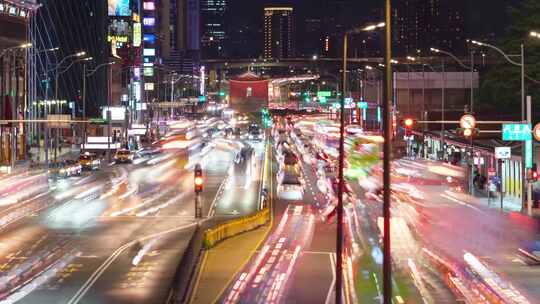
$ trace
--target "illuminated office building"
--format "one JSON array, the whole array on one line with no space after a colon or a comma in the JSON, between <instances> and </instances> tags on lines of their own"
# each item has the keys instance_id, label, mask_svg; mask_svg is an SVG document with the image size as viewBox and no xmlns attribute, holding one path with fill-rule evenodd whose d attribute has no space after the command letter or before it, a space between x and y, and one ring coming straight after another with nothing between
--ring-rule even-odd
<instances>
[{"instance_id":1,"label":"illuminated office building","mask_svg":"<svg viewBox=\"0 0 540 304\"><path fill-rule=\"evenodd\" d=\"M264 58L289 58L294 56L294 32L293 11L293 7L266 7L264 10L264 45L263 54Z\"/></svg>"}]
</instances>

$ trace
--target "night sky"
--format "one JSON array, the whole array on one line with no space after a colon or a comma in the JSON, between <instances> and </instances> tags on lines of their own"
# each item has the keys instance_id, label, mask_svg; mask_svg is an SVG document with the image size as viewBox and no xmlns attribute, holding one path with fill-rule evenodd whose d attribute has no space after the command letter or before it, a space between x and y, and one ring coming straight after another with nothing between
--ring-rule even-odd
<instances>
[{"instance_id":1,"label":"night sky","mask_svg":"<svg viewBox=\"0 0 540 304\"><path fill-rule=\"evenodd\" d=\"M372 13L374 9L381 8L384 3L384 0L292 0L288 1L276 0L229 0L230 10L230 16L229 25L231 33L247 27L252 31L247 37L252 41L260 42L261 35L256 34L262 32L262 25L263 7L270 5L276 6L281 5L292 5L295 10L296 23L298 25L298 31L301 31L301 23L308 17L322 17L325 13L324 9L325 5L328 1L339 1L352 3L353 9L358 18L358 24L373 19ZM466 29L469 37L477 39L493 37L502 34L508 21L506 14L508 6L519 4L520 0L441 0L444 1L465 1L468 7L467 12L467 24Z\"/></svg>"}]
</instances>

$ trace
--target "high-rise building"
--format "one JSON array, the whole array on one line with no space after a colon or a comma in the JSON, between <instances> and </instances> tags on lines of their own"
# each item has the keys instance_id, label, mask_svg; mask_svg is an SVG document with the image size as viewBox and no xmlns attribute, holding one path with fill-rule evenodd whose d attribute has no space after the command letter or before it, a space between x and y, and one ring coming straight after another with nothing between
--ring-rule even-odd
<instances>
[{"instance_id":1,"label":"high-rise building","mask_svg":"<svg viewBox=\"0 0 540 304\"><path fill-rule=\"evenodd\" d=\"M296 54L299 57L310 57L314 55L319 55L322 53L321 50L323 38L322 26L322 22L320 18L310 16L303 20L303 24L298 26L297 33L302 33L297 35Z\"/></svg>"},{"instance_id":2,"label":"high-rise building","mask_svg":"<svg viewBox=\"0 0 540 304\"><path fill-rule=\"evenodd\" d=\"M354 12L357 12L354 6L355 0L325 0L324 5L324 10L322 14L323 20L323 28L324 32L321 45L322 47L322 55L328 57L339 57L342 52L342 38L344 31L345 31L353 27L354 22L359 15Z\"/></svg>"},{"instance_id":3,"label":"high-rise building","mask_svg":"<svg viewBox=\"0 0 540 304\"><path fill-rule=\"evenodd\" d=\"M199 0L162 0L157 15L159 22L159 27L157 35L157 43L162 51L161 56L162 62L166 69L172 71L183 74L188 74L195 73L199 70L200 52L200 11Z\"/></svg>"},{"instance_id":4,"label":"high-rise building","mask_svg":"<svg viewBox=\"0 0 540 304\"><path fill-rule=\"evenodd\" d=\"M398 2L394 10L394 40L396 44L396 51L397 55L404 56L419 53L417 52L425 53L429 51L430 47L436 47L451 50L456 53L460 52L464 49L465 31L465 8L464 1L440 0L404 0Z\"/></svg>"},{"instance_id":5,"label":"high-rise building","mask_svg":"<svg viewBox=\"0 0 540 304\"><path fill-rule=\"evenodd\" d=\"M92 61L85 64L88 70L100 64L108 62L111 51L110 43L108 43L108 29L109 23L107 1L80 0L67 2L60 0L39 0L40 7L37 11L32 30L32 42L36 50L45 50L53 48L59 48L55 51L36 52L35 64L36 72L39 76L48 75L36 87L37 99L50 99L57 95L58 99L64 100L75 101L76 107L75 115L80 118L83 114L82 109L83 62L78 62L59 76L57 94L54 86L55 69L62 59L81 51L85 51L87 56L92 56ZM107 68L102 68L86 79L86 109L87 116L91 117L100 114L100 107L107 104L108 97L107 84ZM65 64L73 61L67 60ZM125 35L121 38L125 40Z\"/></svg>"},{"instance_id":6,"label":"high-rise building","mask_svg":"<svg viewBox=\"0 0 540 304\"><path fill-rule=\"evenodd\" d=\"M216 58L223 57L225 53L224 45L224 41L226 37L226 27L225 22L226 18L227 4L227 0L201 0L201 7L202 32L201 43L202 58Z\"/></svg>"},{"instance_id":7,"label":"high-rise building","mask_svg":"<svg viewBox=\"0 0 540 304\"><path fill-rule=\"evenodd\" d=\"M294 56L294 32L293 11L293 7L266 7L264 10L264 47L263 54L264 58L289 58Z\"/></svg>"},{"instance_id":8,"label":"high-rise building","mask_svg":"<svg viewBox=\"0 0 540 304\"><path fill-rule=\"evenodd\" d=\"M32 26L36 11L38 7L36 1L8 1L0 0L0 119L16 119L22 116L34 118L28 114L37 112L37 108L34 104L35 98L35 77L30 78L26 76L35 76L35 67L29 59L35 53L35 49L20 47L31 41L28 29ZM32 144L31 140L26 141L24 136L28 134L26 124L23 129L21 124L0 124L0 165L11 165L17 160L26 159L26 143ZM25 138L30 140L30 135Z\"/></svg>"}]
</instances>

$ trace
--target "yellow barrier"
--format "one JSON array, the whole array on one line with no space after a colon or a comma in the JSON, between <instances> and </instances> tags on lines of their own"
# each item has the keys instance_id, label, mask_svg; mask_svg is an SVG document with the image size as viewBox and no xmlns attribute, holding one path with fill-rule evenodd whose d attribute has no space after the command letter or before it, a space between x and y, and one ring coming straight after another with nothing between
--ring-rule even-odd
<instances>
[{"instance_id":1,"label":"yellow barrier","mask_svg":"<svg viewBox=\"0 0 540 304\"><path fill-rule=\"evenodd\" d=\"M204 234L203 241L203 246L205 249L209 249L219 242L223 240L247 231L249 231L261 226L267 223L270 218L270 213L268 208L266 208L252 215L243 217L233 220L224 223L219 225L214 228L206 230Z\"/></svg>"}]
</instances>

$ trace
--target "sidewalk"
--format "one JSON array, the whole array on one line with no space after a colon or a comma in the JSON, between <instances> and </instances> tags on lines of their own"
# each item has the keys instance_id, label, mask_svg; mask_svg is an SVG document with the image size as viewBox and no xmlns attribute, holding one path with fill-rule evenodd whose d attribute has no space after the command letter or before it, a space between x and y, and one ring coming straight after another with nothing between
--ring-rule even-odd
<instances>
[{"instance_id":1,"label":"sidewalk","mask_svg":"<svg viewBox=\"0 0 540 304\"><path fill-rule=\"evenodd\" d=\"M487 208L501 210L508 213L516 212L527 216L527 210L522 210L522 204L521 199L513 196L507 195L504 196L502 202L502 209L501 206L501 202L500 193L495 193L495 196L488 197L486 191L481 191L476 189L473 196L467 193L459 192L449 192L453 198L472 204L478 205ZM467 183L463 179L465 176L463 167L449 164L444 162L427 159L418 158L416 159L406 159L405 162L416 162L419 164L426 166L440 166L441 168L445 168L462 173L460 179L463 185ZM441 178L445 178L443 170L439 173L434 173L435 169L428 173L424 171L424 176L428 177L437 175ZM532 217L540 219L540 208L533 208L532 213Z\"/></svg>"},{"instance_id":2,"label":"sidewalk","mask_svg":"<svg viewBox=\"0 0 540 304\"><path fill-rule=\"evenodd\" d=\"M207 304L216 303L239 272L255 253L257 249L264 240L270 228L268 224L259 228L239 235L226 240L209 250L205 251L192 296L189 303L200 304Z\"/></svg>"},{"instance_id":3,"label":"sidewalk","mask_svg":"<svg viewBox=\"0 0 540 304\"><path fill-rule=\"evenodd\" d=\"M45 168L45 153L42 147L38 152L38 147L32 147L30 150L31 156L29 159L17 161L11 171L7 172L0 172L0 177L11 175L16 175L24 173L32 170ZM73 149L70 147L64 147L57 152L57 160L58 162L62 161L66 159L74 159L78 158L80 151L78 148ZM51 165L54 161L54 150L50 148L49 153L49 162ZM36 162L32 167L31 164L32 161Z\"/></svg>"}]
</instances>

